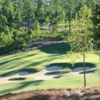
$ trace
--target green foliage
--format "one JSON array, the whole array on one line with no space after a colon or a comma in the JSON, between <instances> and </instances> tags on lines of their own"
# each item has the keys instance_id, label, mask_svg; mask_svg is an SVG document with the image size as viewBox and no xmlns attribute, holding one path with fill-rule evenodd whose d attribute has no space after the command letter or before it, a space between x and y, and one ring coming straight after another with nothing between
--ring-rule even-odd
<instances>
[{"instance_id":1,"label":"green foliage","mask_svg":"<svg viewBox=\"0 0 100 100\"><path fill-rule=\"evenodd\" d=\"M91 9L90 9L86 6L85 6L81 8L77 14L76 18L75 22L76 21L75 25L77 29L76 29L74 33L74 31L68 34L70 35L67 37L67 39L69 42L71 46L72 50L73 51L78 52L82 52L84 48L85 51L87 51L91 50L93 45L92 40L93 40L92 35L93 34L92 31L92 27L91 23L92 23L90 19L91 17Z\"/></svg>"},{"instance_id":2,"label":"green foliage","mask_svg":"<svg viewBox=\"0 0 100 100\"><path fill-rule=\"evenodd\" d=\"M34 30L39 30L40 29L38 20L35 20L33 27Z\"/></svg>"},{"instance_id":3,"label":"green foliage","mask_svg":"<svg viewBox=\"0 0 100 100\"><path fill-rule=\"evenodd\" d=\"M99 57L99 63L100 61L100 5L98 4L97 4L94 9L93 11L93 15L92 19L93 23L93 29L94 35L93 35L95 43L94 48L95 48L95 52ZM97 52L97 50L98 50L98 51Z\"/></svg>"},{"instance_id":4,"label":"green foliage","mask_svg":"<svg viewBox=\"0 0 100 100\"><path fill-rule=\"evenodd\" d=\"M76 18L77 24L76 23L77 28L77 32L73 33L75 32L70 32L68 40L69 39L71 39L71 44L70 42L71 47L71 51L76 53L77 52L82 52L83 54L83 60L84 74L84 87L86 87L86 81L85 66L86 68L85 61L86 56L85 58L85 52L88 51L92 50L93 45L92 41L93 43L92 39L93 41L92 36L93 33L92 32L92 27L91 22L92 24L90 17L91 19L91 9L89 8L85 5L81 8L80 9L77 14Z\"/></svg>"},{"instance_id":5,"label":"green foliage","mask_svg":"<svg viewBox=\"0 0 100 100\"><path fill-rule=\"evenodd\" d=\"M56 39L56 40L63 39L68 35L66 33L69 29L69 32L72 32L77 30L77 32L75 32L76 38L78 35L81 40L82 36L79 35L80 31L86 30L85 31L86 33L87 29L89 34L92 29L91 16L92 10L93 12L93 22L95 27L94 28L94 33L95 33L93 38L99 41L96 41L96 45L97 43L99 48L100 47L99 44L100 42L98 36L99 38L99 33L100 25L98 24L99 20L96 16L99 16L99 4L99 0L54 0L9 0L1 0L0 3L0 54L10 52L14 50L16 51L20 49L26 48L27 46L31 44L35 41L40 41ZM87 37L85 39L89 40L87 44L89 44L91 40L89 35L87 35ZM87 21L83 19L87 16L88 21ZM95 9L95 4L98 4L98 5ZM86 26L85 25L87 26L83 29L82 27ZM74 42L78 44L80 42ZM47 27L43 29L42 27ZM77 40L79 40L78 37ZM88 29L85 28L87 27ZM94 12L93 10L94 8ZM77 28L78 26L78 30Z\"/></svg>"},{"instance_id":6,"label":"green foliage","mask_svg":"<svg viewBox=\"0 0 100 100\"><path fill-rule=\"evenodd\" d=\"M94 35L94 39L96 43L95 42L96 46L96 49L100 49L100 5L96 5L94 9L93 14L92 20L94 25L94 31L93 29Z\"/></svg>"}]
</instances>

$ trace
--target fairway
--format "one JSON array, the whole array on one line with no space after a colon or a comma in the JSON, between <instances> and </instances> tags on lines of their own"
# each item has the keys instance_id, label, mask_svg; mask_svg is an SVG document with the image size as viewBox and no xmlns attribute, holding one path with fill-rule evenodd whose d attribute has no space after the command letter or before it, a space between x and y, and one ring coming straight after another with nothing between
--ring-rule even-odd
<instances>
[{"instance_id":1,"label":"fairway","mask_svg":"<svg viewBox=\"0 0 100 100\"><path fill-rule=\"evenodd\" d=\"M82 56L79 60L79 58L75 58L75 63L73 67L72 64L72 60L68 58L68 56L67 55L70 48L66 43L57 43L59 44L55 44L42 47L38 49L25 52L6 56L0 56L0 79L2 79L4 77L12 76L17 74L20 72L36 73L41 71L42 70L51 66L60 66L64 69L59 71L60 72L65 71L63 72L68 71L72 72L74 68L82 67ZM83 87L83 74L82 72L78 74L68 74L70 73L64 74L60 74L59 77L55 77L55 79L45 80L39 79L41 80L36 80L35 76L27 77L27 75L23 75L22 77L17 77L14 79L9 80L12 82L10 82L0 83L0 94L3 94L11 92L17 92L33 90L39 89L58 88L78 88ZM100 71L99 56L98 56L95 54L91 53L87 53L86 56L86 67L91 67L91 69L89 70L87 70L87 75L86 73L87 79L87 87L95 86L99 86L100 84ZM57 72L52 71L52 72L48 74L52 74L50 75L57 73ZM74 55L73 56L74 58Z\"/></svg>"}]
</instances>

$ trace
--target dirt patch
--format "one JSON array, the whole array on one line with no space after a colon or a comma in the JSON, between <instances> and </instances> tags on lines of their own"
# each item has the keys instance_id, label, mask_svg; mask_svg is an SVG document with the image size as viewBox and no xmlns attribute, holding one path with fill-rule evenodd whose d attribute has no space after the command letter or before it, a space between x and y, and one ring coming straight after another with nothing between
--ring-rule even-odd
<instances>
[{"instance_id":1,"label":"dirt patch","mask_svg":"<svg viewBox=\"0 0 100 100\"><path fill-rule=\"evenodd\" d=\"M39 90L27 92L25 92L14 94L8 94L0 96L0 100L100 100L100 86L96 87L89 88L75 89L55 89L43 90Z\"/></svg>"}]
</instances>

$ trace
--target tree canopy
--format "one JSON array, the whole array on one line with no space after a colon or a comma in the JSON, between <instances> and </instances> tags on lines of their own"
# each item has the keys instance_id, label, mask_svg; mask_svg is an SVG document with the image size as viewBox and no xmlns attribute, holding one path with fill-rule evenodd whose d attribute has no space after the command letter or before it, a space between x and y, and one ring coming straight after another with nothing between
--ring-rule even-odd
<instances>
[{"instance_id":1,"label":"tree canopy","mask_svg":"<svg viewBox=\"0 0 100 100\"><path fill-rule=\"evenodd\" d=\"M93 19L91 15L91 18L87 21L89 21L89 25L92 26L91 20L93 20L94 28L94 36L93 38L98 41L94 41L97 43L97 47L100 47L100 41L98 37L99 37L100 27L100 23L99 25L100 16L98 19L98 17L100 14L100 8L99 3L100 5L100 0L0 0L0 54L9 52L15 50L15 51L18 50L26 48L29 45L36 41L49 40L54 39L58 40L59 39L65 39L69 32L71 33L71 32L75 34L77 37L78 32L76 35L74 31L78 31L79 29L81 30L83 29L79 28L79 25L77 26L80 22L79 23L80 14L84 14L85 11L80 13L79 13L84 6L89 12L87 12L90 16L90 12L93 13ZM98 4L98 6L94 6L97 4ZM82 21L81 24L82 25L83 25Z\"/></svg>"}]
</instances>

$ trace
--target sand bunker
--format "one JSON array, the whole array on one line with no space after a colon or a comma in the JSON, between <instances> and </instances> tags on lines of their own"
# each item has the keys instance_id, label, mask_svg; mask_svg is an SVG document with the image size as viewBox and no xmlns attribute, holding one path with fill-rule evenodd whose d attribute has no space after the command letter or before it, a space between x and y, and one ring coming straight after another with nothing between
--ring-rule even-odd
<instances>
[{"instance_id":1,"label":"sand bunker","mask_svg":"<svg viewBox=\"0 0 100 100\"><path fill-rule=\"evenodd\" d=\"M83 74L84 72L84 68L82 67L76 67L78 68L74 68L72 71L72 73L74 73L75 75L75 73L79 74ZM85 71L88 71L88 72L85 73L88 74L93 74L95 72L89 71L87 70L91 70L93 68L91 67L85 67Z\"/></svg>"},{"instance_id":2,"label":"sand bunker","mask_svg":"<svg viewBox=\"0 0 100 100\"><path fill-rule=\"evenodd\" d=\"M47 67L46 70L49 71L54 71L62 69L62 67L60 66L54 66L50 67Z\"/></svg>"},{"instance_id":3,"label":"sand bunker","mask_svg":"<svg viewBox=\"0 0 100 100\"><path fill-rule=\"evenodd\" d=\"M74 72L79 72L84 71L84 67L78 67L76 68L75 68L71 71ZM85 67L85 70L89 70L93 68L90 67Z\"/></svg>"},{"instance_id":4,"label":"sand bunker","mask_svg":"<svg viewBox=\"0 0 100 100\"><path fill-rule=\"evenodd\" d=\"M26 71L22 71L22 72L17 73L20 75L29 75L30 73Z\"/></svg>"},{"instance_id":5,"label":"sand bunker","mask_svg":"<svg viewBox=\"0 0 100 100\"><path fill-rule=\"evenodd\" d=\"M19 77L19 78L22 77L30 77L36 80L46 80L55 79L53 78L59 75L46 75L47 71L48 72L59 70L63 68L59 66L53 66L51 67L46 68L39 72L33 73L28 73L27 71L23 71L16 74L16 75L6 77L2 78L4 77L1 78L0 76L0 83L9 82L13 82L9 80L9 79ZM12 81L14 82L16 81Z\"/></svg>"},{"instance_id":6,"label":"sand bunker","mask_svg":"<svg viewBox=\"0 0 100 100\"><path fill-rule=\"evenodd\" d=\"M12 76L4 77L0 77L0 83L13 82L17 82L15 81L10 81L9 79L18 77L21 78L19 77L24 77L28 78L28 77L32 78L36 80L45 80L56 79L54 78L60 76L58 75L67 74L78 74L82 71L84 71L84 68L82 67L80 67L74 68L72 72L68 73L52 74L53 75L49 74L50 75L46 74L46 73L58 70L61 70L63 68L60 66L50 66L52 67L48 67L44 69L39 72L34 73L30 73L26 71L23 71L16 74ZM85 69L87 70L92 69L91 67L86 67Z\"/></svg>"}]
</instances>

